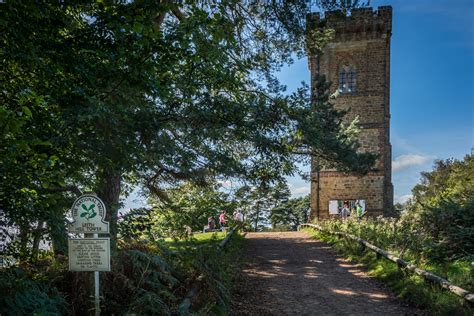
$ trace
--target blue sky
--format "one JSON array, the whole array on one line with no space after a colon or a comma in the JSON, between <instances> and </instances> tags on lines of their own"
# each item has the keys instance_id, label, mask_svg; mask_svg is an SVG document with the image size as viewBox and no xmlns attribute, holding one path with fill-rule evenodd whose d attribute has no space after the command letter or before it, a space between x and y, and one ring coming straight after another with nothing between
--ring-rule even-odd
<instances>
[{"instance_id":1,"label":"blue sky","mask_svg":"<svg viewBox=\"0 0 474 316\"><path fill-rule=\"evenodd\" d=\"M409 197L413 186L419 182L421 171L431 170L435 159L457 158L462 159L474 146L474 72L474 0L421 0L377 1L371 0L372 7L391 5L393 9L393 17L391 51L391 135L393 166L393 181L396 201L404 201ZM279 77L283 84L287 85L289 91L293 91L299 86L301 81L309 82L309 72L305 58L282 70ZM288 178L294 197L309 193L309 183L305 182L297 177Z\"/></svg>"}]
</instances>

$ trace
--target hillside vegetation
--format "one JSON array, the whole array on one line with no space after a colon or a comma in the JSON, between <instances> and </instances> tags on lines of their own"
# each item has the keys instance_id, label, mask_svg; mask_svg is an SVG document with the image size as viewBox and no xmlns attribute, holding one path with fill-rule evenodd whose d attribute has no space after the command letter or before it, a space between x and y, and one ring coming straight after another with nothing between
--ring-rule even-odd
<instances>
[{"instance_id":1,"label":"hillside vegetation","mask_svg":"<svg viewBox=\"0 0 474 316\"><path fill-rule=\"evenodd\" d=\"M351 219L344 222L339 220L321 220L316 223L329 231L342 231L358 236L424 269L432 272L469 291L474 292L474 206L474 155L468 155L461 161L451 159L436 162L433 171L422 173L421 183L414 187L412 199L404 205L396 205L400 212L399 218L380 218L359 220ZM328 233L318 232L316 236L335 245L338 249L351 257L368 265L371 273L387 281L399 296L418 306L422 306L438 314L447 314L452 313L469 315L472 311L468 303L457 297L442 290L436 286L428 284L419 276L407 275L394 264L383 259L378 259L372 252L364 250L358 243L338 237Z\"/></svg>"}]
</instances>

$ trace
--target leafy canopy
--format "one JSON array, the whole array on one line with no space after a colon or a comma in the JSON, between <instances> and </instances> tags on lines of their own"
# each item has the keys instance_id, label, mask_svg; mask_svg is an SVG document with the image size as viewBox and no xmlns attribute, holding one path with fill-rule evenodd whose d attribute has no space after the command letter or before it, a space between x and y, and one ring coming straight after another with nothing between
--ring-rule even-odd
<instances>
[{"instance_id":1,"label":"leafy canopy","mask_svg":"<svg viewBox=\"0 0 474 316\"><path fill-rule=\"evenodd\" d=\"M305 1L279 2L255 1L156 1L140 0L126 3L101 2L88 4L11 2L2 5L0 22L6 27L0 35L2 67L0 73L2 80L0 118L0 151L2 184L0 190L0 202L11 221L21 226L26 235L35 232L42 234L39 228L44 221L49 234L57 241L65 236L64 214L78 189L97 192L107 205L112 237L115 236L121 194L127 193L128 185L143 184L155 197L166 199L163 189L188 181L202 185L217 177L237 177L256 182L274 182L295 171L294 161L313 155L348 170L366 171L374 159L369 155L355 153L356 144L342 123L342 114L334 110L329 99L329 84L322 78L316 86L318 99L311 101L309 87L304 86L289 96L274 75L282 65L291 63L293 56L302 54L315 43L306 41L312 30L305 31L306 14L311 6ZM325 40L314 42L321 46Z\"/></svg>"}]
</instances>

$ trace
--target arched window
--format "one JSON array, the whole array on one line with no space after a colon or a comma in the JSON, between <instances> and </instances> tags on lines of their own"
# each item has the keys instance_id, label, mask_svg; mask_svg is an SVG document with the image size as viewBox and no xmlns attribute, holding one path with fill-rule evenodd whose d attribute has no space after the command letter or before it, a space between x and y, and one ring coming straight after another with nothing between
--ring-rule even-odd
<instances>
[{"instance_id":1,"label":"arched window","mask_svg":"<svg viewBox=\"0 0 474 316\"><path fill-rule=\"evenodd\" d=\"M356 91L357 81L357 73L354 67L348 66L342 66L339 71L339 92L342 93L352 93Z\"/></svg>"}]
</instances>

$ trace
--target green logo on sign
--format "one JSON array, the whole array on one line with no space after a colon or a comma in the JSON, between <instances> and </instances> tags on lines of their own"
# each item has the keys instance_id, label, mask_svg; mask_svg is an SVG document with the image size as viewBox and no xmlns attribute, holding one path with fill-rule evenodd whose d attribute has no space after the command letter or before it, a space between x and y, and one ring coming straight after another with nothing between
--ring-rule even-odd
<instances>
[{"instance_id":1,"label":"green logo on sign","mask_svg":"<svg viewBox=\"0 0 474 316\"><path fill-rule=\"evenodd\" d=\"M81 213L80 216L80 217L84 217L88 220L95 217L97 214L94 209L95 208L95 204L90 205L88 209L85 204L81 204L82 207L85 212Z\"/></svg>"}]
</instances>

